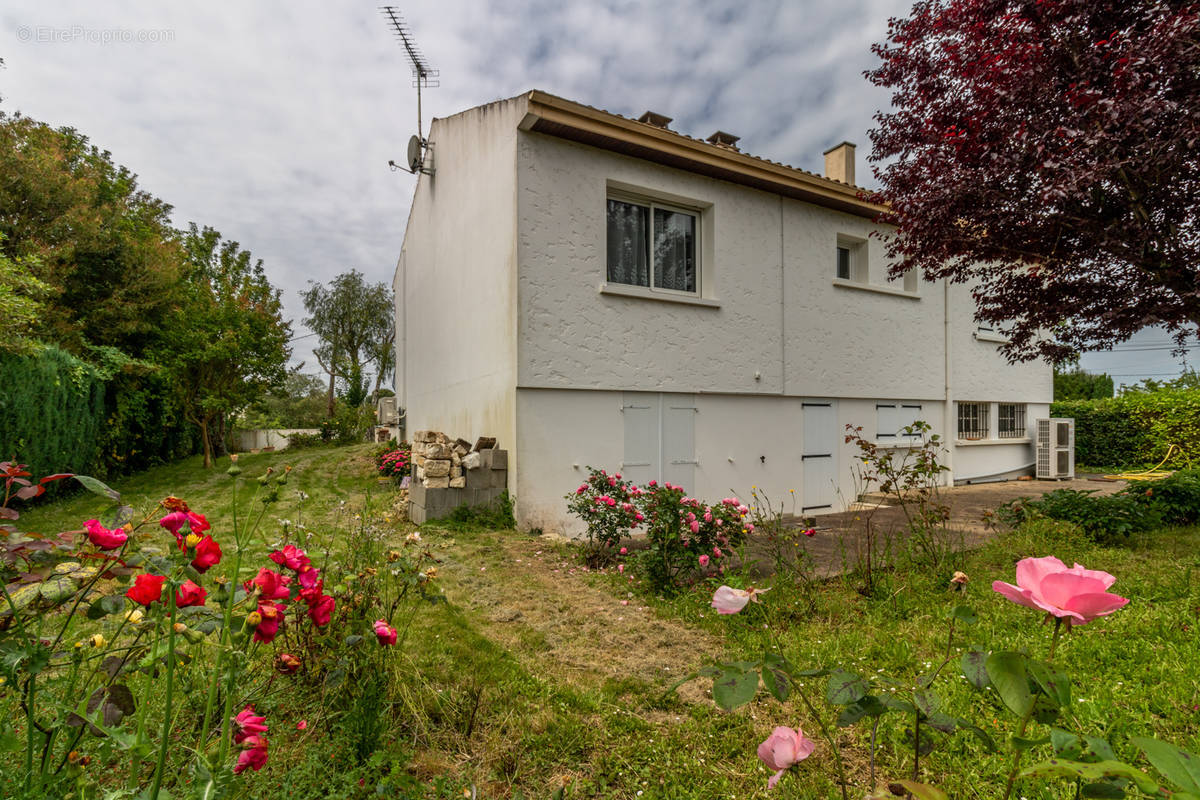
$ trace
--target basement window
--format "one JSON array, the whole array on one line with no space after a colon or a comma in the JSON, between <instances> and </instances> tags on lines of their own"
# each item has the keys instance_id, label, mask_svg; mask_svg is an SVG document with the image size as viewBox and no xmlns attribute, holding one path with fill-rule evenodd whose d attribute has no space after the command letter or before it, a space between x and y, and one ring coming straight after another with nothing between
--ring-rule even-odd
<instances>
[{"instance_id":1,"label":"basement window","mask_svg":"<svg viewBox=\"0 0 1200 800\"><path fill-rule=\"evenodd\" d=\"M647 200L610 196L607 201L607 282L644 287L651 290L698 295L699 291L697 265L700 216L697 211Z\"/></svg>"},{"instance_id":2,"label":"basement window","mask_svg":"<svg viewBox=\"0 0 1200 800\"><path fill-rule=\"evenodd\" d=\"M958 402L957 407L957 435L959 439L968 440L981 440L987 438L989 429L988 420L989 404L978 402Z\"/></svg>"},{"instance_id":3,"label":"basement window","mask_svg":"<svg viewBox=\"0 0 1200 800\"><path fill-rule=\"evenodd\" d=\"M1022 438L1026 437L1026 404L998 403L997 434L1000 439Z\"/></svg>"}]
</instances>

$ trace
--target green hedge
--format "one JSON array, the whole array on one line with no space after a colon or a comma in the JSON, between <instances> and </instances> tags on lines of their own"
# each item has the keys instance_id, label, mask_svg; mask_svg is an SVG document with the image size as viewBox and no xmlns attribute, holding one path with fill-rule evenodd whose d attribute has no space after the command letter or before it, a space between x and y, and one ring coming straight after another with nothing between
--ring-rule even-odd
<instances>
[{"instance_id":1,"label":"green hedge","mask_svg":"<svg viewBox=\"0 0 1200 800\"><path fill-rule=\"evenodd\" d=\"M116 368L99 369L55 347L46 347L33 357L0 354L0 460L26 463L35 477L58 472L77 472L108 478L172 461L199 452L196 427L183 422L166 379L153 370Z\"/></svg>"},{"instance_id":2,"label":"green hedge","mask_svg":"<svg viewBox=\"0 0 1200 800\"><path fill-rule=\"evenodd\" d=\"M92 366L56 348L47 347L35 356L0 355L0 460L12 460L29 465L30 471L36 476L59 472L95 472L100 463L100 432L104 420L105 388L101 376Z\"/></svg>"},{"instance_id":3,"label":"green hedge","mask_svg":"<svg viewBox=\"0 0 1200 800\"><path fill-rule=\"evenodd\" d=\"M1200 464L1200 390L1175 389L1146 393L1129 393L1110 399L1056 402L1051 406L1051 416L1076 419L1076 461L1083 465L1128 469L1155 465L1163 459L1172 444L1179 446L1183 452L1174 454L1164 467L1181 468L1193 463Z\"/></svg>"}]
</instances>

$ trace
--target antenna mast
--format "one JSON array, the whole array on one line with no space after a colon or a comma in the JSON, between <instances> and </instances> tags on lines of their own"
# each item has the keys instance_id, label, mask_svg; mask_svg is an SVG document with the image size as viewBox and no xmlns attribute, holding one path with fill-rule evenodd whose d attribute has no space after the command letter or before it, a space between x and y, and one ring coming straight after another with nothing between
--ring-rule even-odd
<instances>
[{"instance_id":1,"label":"antenna mast","mask_svg":"<svg viewBox=\"0 0 1200 800\"><path fill-rule=\"evenodd\" d=\"M427 144L422 132L421 93L422 86L433 89L440 85L438 79L440 71L431 68L416 44L411 29L393 6L381 6L380 10L393 34L400 41L406 52L412 65L413 85L417 90L418 136L424 148Z\"/></svg>"}]
</instances>

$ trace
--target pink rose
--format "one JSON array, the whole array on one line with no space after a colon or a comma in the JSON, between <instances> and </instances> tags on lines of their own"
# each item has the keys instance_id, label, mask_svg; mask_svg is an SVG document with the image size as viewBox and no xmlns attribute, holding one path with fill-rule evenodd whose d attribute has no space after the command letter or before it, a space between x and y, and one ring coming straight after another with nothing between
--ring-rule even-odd
<instances>
[{"instance_id":1,"label":"pink rose","mask_svg":"<svg viewBox=\"0 0 1200 800\"><path fill-rule=\"evenodd\" d=\"M628 551L626 547L621 547L618 554L625 555L629 552Z\"/></svg>"},{"instance_id":2,"label":"pink rose","mask_svg":"<svg viewBox=\"0 0 1200 800\"><path fill-rule=\"evenodd\" d=\"M707 522L713 522L713 516L711 511L706 511L704 515L704 520Z\"/></svg>"},{"instance_id":3,"label":"pink rose","mask_svg":"<svg viewBox=\"0 0 1200 800\"><path fill-rule=\"evenodd\" d=\"M246 738L242 743L243 749L238 758L233 770L234 774L239 774L249 768L258 771L266 764L268 757L268 742L265 737L254 735Z\"/></svg>"},{"instance_id":4,"label":"pink rose","mask_svg":"<svg viewBox=\"0 0 1200 800\"><path fill-rule=\"evenodd\" d=\"M617 568L617 569L619 573L623 573L625 568L625 564L619 564Z\"/></svg>"},{"instance_id":5,"label":"pink rose","mask_svg":"<svg viewBox=\"0 0 1200 800\"><path fill-rule=\"evenodd\" d=\"M297 730L302 731L306 730L308 726L307 720L301 720L297 723L296 728Z\"/></svg>"},{"instance_id":6,"label":"pink rose","mask_svg":"<svg viewBox=\"0 0 1200 800\"><path fill-rule=\"evenodd\" d=\"M310 565L311 561L303 550L289 544L285 546L282 550L277 550L271 553L268 557L279 566L298 571L304 567Z\"/></svg>"},{"instance_id":7,"label":"pink rose","mask_svg":"<svg viewBox=\"0 0 1200 800\"><path fill-rule=\"evenodd\" d=\"M332 613L335 608L335 599L327 595L322 595L308 607L308 614L314 623L318 626L323 626L329 623Z\"/></svg>"},{"instance_id":8,"label":"pink rose","mask_svg":"<svg viewBox=\"0 0 1200 800\"><path fill-rule=\"evenodd\" d=\"M735 614L741 611L750 601L759 602L757 596L769 590L751 588L747 590L735 589L722 584L714 593L711 605L720 614Z\"/></svg>"},{"instance_id":9,"label":"pink rose","mask_svg":"<svg viewBox=\"0 0 1200 800\"><path fill-rule=\"evenodd\" d=\"M1082 625L1096 618L1110 614L1128 604L1129 600L1106 591L1115 581L1115 577L1107 572L1088 570L1077 563L1070 569L1056 557L1049 556L1040 558L1026 558L1018 562L1016 568L1017 586L996 580L991 588L1017 604L1044 611L1056 617L1067 619L1071 625Z\"/></svg>"},{"instance_id":10,"label":"pink rose","mask_svg":"<svg viewBox=\"0 0 1200 800\"><path fill-rule=\"evenodd\" d=\"M397 641L397 632L395 628L388 624L386 620L381 619L375 621L373 626L375 634L381 646L388 646L395 645Z\"/></svg>"},{"instance_id":11,"label":"pink rose","mask_svg":"<svg viewBox=\"0 0 1200 800\"><path fill-rule=\"evenodd\" d=\"M809 528L804 531L804 535L808 537L811 537L815 535L815 531L813 528Z\"/></svg>"},{"instance_id":12,"label":"pink rose","mask_svg":"<svg viewBox=\"0 0 1200 800\"><path fill-rule=\"evenodd\" d=\"M699 564L701 568L706 568L708 565L710 560L708 555L703 554L698 557Z\"/></svg>"},{"instance_id":13,"label":"pink rose","mask_svg":"<svg viewBox=\"0 0 1200 800\"><path fill-rule=\"evenodd\" d=\"M689 527L694 534L698 533L700 528L700 523L694 520L689 523Z\"/></svg>"},{"instance_id":14,"label":"pink rose","mask_svg":"<svg viewBox=\"0 0 1200 800\"><path fill-rule=\"evenodd\" d=\"M265 723L265 716L256 715L253 704L249 704L233 718L234 731L233 736L234 743L241 743L251 736L268 732L268 727Z\"/></svg>"},{"instance_id":15,"label":"pink rose","mask_svg":"<svg viewBox=\"0 0 1200 800\"><path fill-rule=\"evenodd\" d=\"M103 527L98 520L93 519L84 523L89 541L98 548L104 550L112 550L121 547L128 539L127 534L120 528L110 530Z\"/></svg>"},{"instance_id":16,"label":"pink rose","mask_svg":"<svg viewBox=\"0 0 1200 800\"><path fill-rule=\"evenodd\" d=\"M800 728L793 729L781 726L775 728L771 735L756 748L759 759L771 770L775 770L775 774L768 780L768 789L773 788L787 769L810 756L815 746L813 741L804 736Z\"/></svg>"}]
</instances>

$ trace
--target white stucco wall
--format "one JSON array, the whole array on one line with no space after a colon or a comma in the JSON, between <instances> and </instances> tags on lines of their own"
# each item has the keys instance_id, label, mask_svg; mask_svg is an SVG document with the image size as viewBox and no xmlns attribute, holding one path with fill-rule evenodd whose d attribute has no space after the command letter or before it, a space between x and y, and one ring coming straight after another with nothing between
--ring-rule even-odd
<instances>
[{"instance_id":1,"label":"white stucco wall","mask_svg":"<svg viewBox=\"0 0 1200 800\"><path fill-rule=\"evenodd\" d=\"M419 176L395 281L397 296L397 390L407 414L405 430L433 429L470 439L482 435L497 436L500 447L515 451L516 322L515 279L515 138L525 98L518 98L476 108L432 123L429 138L432 144L434 174Z\"/></svg>"}]
</instances>

